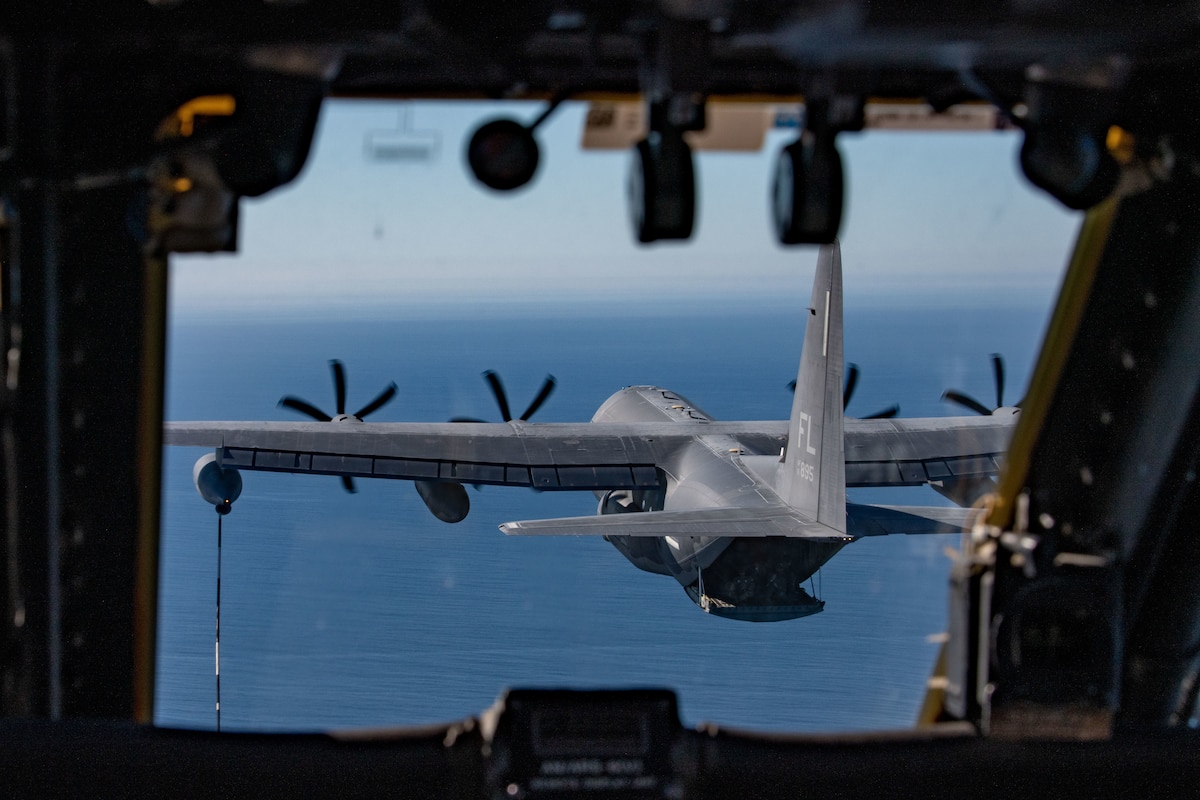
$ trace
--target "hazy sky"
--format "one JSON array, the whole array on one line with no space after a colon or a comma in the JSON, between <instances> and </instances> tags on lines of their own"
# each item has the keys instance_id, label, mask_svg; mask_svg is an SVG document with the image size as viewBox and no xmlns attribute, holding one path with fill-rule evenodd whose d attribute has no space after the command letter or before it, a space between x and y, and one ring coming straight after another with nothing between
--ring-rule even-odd
<instances>
[{"instance_id":1,"label":"hazy sky","mask_svg":"<svg viewBox=\"0 0 1200 800\"><path fill-rule=\"evenodd\" d=\"M699 205L697 234L691 242L637 246L631 236L625 192L629 153L580 149L585 105L568 102L538 132L543 160L532 186L503 197L477 185L466 170L463 155L466 139L481 120L503 114L530 121L541 109L532 103L331 101L324 108L313 153L299 180L260 199L243 201L239 254L173 257L172 299L177 312L208 314L268 306L282 311L327 308L383 309L405 301L444 298L491 302L568 299L679 300L714 295L736 300L806 297L816 248L782 248L769 230L767 198L775 155L795 132L773 132L762 152L750 154L704 152L697 155ZM1029 186L1016 167L1017 134L870 132L839 137L847 171L847 207L841 234L847 300L974 292L981 298L1051 292L1058 282L1080 219ZM435 158L425 162L379 162L365 156L365 141L398 129L403 118L421 140L438 144Z\"/></svg>"}]
</instances>

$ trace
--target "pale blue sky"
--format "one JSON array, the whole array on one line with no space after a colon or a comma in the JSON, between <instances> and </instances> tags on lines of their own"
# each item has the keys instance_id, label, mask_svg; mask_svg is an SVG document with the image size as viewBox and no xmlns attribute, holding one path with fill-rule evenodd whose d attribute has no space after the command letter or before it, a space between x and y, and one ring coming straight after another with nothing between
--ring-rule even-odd
<instances>
[{"instance_id":1,"label":"pale blue sky","mask_svg":"<svg viewBox=\"0 0 1200 800\"><path fill-rule=\"evenodd\" d=\"M175 257L172 281L173 307L181 314L235 312L268 306L279 312L357 308L361 314L427 298L496 303L592 299L680 301L715 296L745 302L806 296L816 249L777 246L768 226L767 195L775 154L795 133L774 132L760 154L698 153L699 231L691 242L637 246L630 235L625 194L628 152L580 150L584 104L568 102L538 131L543 161L533 185L505 197L479 187L467 173L462 155L466 138L480 120L505 113L529 121L541 111L534 103L428 102L407 104L410 128L439 134L439 155L431 163L378 163L364 157L365 136L398 127L402 105L376 101L331 101L324 107L314 151L299 180L260 199L243 201L240 253L233 255ZM1016 167L1017 134L871 132L840 137L847 168L847 208L841 233L847 301L977 293L979 299L1051 294L1058 282L1080 219L1029 186Z\"/></svg>"}]
</instances>

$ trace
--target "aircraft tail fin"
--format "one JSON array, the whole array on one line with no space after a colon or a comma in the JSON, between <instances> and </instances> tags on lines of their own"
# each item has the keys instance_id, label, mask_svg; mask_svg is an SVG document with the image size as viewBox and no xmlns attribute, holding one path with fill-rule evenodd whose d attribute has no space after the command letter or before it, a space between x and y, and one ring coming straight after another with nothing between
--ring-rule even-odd
<instances>
[{"instance_id":1,"label":"aircraft tail fin","mask_svg":"<svg viewBox=\"0 0 1200 800\"><path fill-rule=\"evenodd\" d=\"M805 516L839 531L846 531L846 505L842 391L843 357L842 288L840 245L836 241L820 248L789 426L788 443L776 479L776 490L783 500Z\"/></svg>"}]
</instances>

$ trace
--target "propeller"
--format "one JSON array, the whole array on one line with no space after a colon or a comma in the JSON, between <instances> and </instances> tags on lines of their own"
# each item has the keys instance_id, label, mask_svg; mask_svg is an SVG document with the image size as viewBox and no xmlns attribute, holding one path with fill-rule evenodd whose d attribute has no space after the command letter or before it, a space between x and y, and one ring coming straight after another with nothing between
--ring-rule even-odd
<instances>
[{"instance_id":1,"label":"propeller","mask_svg":"<svg viewBox=\"0 0 1200 800\"><path fill-rule=\"evenodd\" d=\"M498 374L492 370L486 370L483 376L491 389L500 410L503 421L507 422L512 421L511 411L503 384ZM545 402L556 387L556 380L553 375L548 374L539 391L522 415L518 419L526 422ZM482 423L487 421L478 418L468 417L454 417L449 421L457 423ZM479 484L472 484L473 488L478 491L482 488Z\"/></svg>"},{"instance_id":2,"label":"propeller","mask_svg":"<svg viewBox=\"0 0 1200 800\"><path fill-rule=\"evenodd\" d=\"M849 363L843 394L843 411L847 408L858 382L860 371L856 364ZM879 419L894 418L899 414L900 408L896 403L886 408L869 415L859 418L864 419Z\"/></svg>"},{"instance_id":3,"label":"propeller","mask_svg":"<svg viewBox=\"0 0 1200 800\"><path fill-rule=\"evenodd\" d=\"M508 422L513 420L506 393L499 375L493 370L484 371L483 376L491 389L500 411L503 421ZM536 413L549 397L556 387L556 380L553 375L547 375L539 391L526 409L517 419L521 421L527 421ZM468 417L456 417L451 419L452 422L484 422L485 420Z\"/></svg>"},{"instance_id":4,"label":"propeller","mask_svg":"<svg viewBox=\"0 0 1200 800\"><path fill-rule=\"evenodd\" d=\"M847 408L858 382L860 371L856 364L849 362L843 393L843 412ZM868 416L860 417L860 419L876 419L895 418L899 413L900 409L899 405L894 404L882 410ZM788 387L794 394L796 387L796 380L788 382Z\"/></svg>"},{"instance_id":5,"label":"propeller","mask_svg":"<svg viewBox=\"0 0 1200 800\"><path fill-rule=\"evenodd\" d=\"M1003 357L996 353L992 353L990 359L992 364L996 391L995 406L990 408L967 394L951 389L944 391L941 400L957 404L981 415L992 415L995 410L1004 407L1003 398L1005 379L1005 371ZM1019 408L1022 403L1018 402L1015 407Z\"/></svg>"},{"instance_id":6,"label":"propeller","mask_svg":"<svg viewBox=\"0 0 1200 800\"><path fill-rule=\"evenodd\" d=\"M324 422L335 421L360 421L386 404L398 393L398 387L393 381L372 400L353 414L347 414L345 410L346 398L346 383L345 368L340 361L335 359L329 362L333 374L336 402L336 416L331 416L316 406L298 397L287 395L280 399L277 406L289 408L316 420ZM356 489L352 477L342 476L343 487L350 493L355 493Z\"/></svg>"}]
</instances>

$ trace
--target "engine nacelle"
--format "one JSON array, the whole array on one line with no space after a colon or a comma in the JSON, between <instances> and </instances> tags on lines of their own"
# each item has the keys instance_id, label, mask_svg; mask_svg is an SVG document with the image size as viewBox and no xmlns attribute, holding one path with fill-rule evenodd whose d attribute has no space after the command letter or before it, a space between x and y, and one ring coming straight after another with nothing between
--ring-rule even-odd
<instances>
[{"instance_id":1,"label":"engine nacelle","mask_svg":"<svg viewBox=\"0 0 1200 800\"><path fill-rule=\"evenodd\" d=\"M456 523L465 519L469 512L470 504L468 495L463 484L448 482L414 481L414 485L418 493L432 514L441 521L449 523Z\"/></svg>"},{"instance_id":2,"label":"engine nacelle","mask_svg":"<svg viewBox=\"0 0 1200 800\"><path fill-rule=\"evenodd\" d=\"M196 461L193 471L194 483L201 497L207 502L213 505L219 514L227 514L242 492L243 484L239 471L234 468L223 468L216 463L216 453L208 453Z\"/></svg>"}]
</instances>

